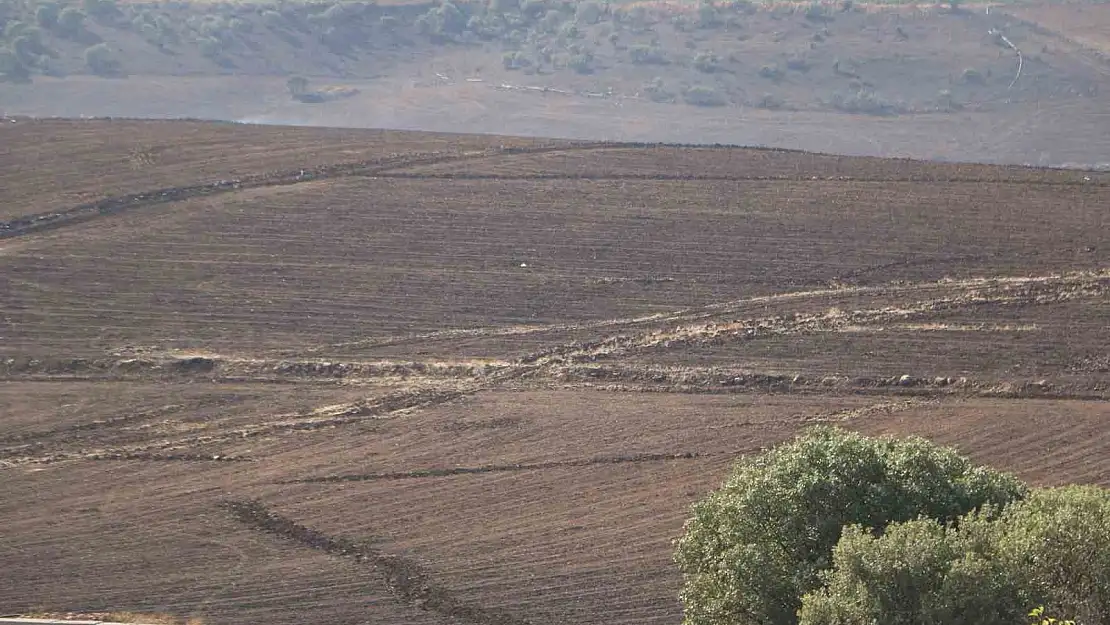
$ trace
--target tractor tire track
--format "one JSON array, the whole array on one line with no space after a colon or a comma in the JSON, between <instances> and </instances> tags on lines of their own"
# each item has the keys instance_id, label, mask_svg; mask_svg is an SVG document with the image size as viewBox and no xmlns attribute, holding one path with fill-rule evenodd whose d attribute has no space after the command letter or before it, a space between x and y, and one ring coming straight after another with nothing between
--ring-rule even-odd
<instances>
[{"instance_id":1,"label":"tractor tire track","mask_svg":"<svg viewBox=\"0 0 1110 625\"><path fill-rule=\"evenodd\" d=\"M893 183L982 184L987 183L999 185L1065 187L1088 186L1110 186L1110 181L1095 179L1089 181L1079 180L1003 180L987 177L914 176L886 177L785 175L749 175L658 173L648 174L560 173L513 174L450 172L432 173L396 172L369 172L359 175L369 177L415 180L506 181L568 181L631 182L777 182L815 183L824 182Z\"/></svg>"},{"instance_id":2,"label":"tractor tire track","mask_svg":"<svg viewBox=\"0 0 1110 625\"><path fill-rule=\"evenodd\" d=\"M567 146L507 147L470 153L425 153L325 165L283 172L274 172L203 183L150 190L101 199L65 209L21 217L0 223L0 240L19 237L83 223L96 218L120 213L124 211L193 199L227 194L243 190L294 185L307 182L335 179L356 176L378 175L401 170L407 167L426 166L504 155L529 154L608 148L606 144L571 145Z\"/></svg>"},{"instance_id":3,"label":"tractor tire track","mask_svg":"<svg viewBox=\"0 0 1110 625\"><path fill-rule=\"evenodd\" d=\"M453 621L475 625L529 625L530 621L500 610L493 610L459 599L448 589L437 584L430 573L414 560L400 555L388 554L367 542L361 542L341 537L332 537L273 512L256 500L234 500L223 503L223 507L235 520L252 529L337 557L350 558L359 563L366 564L385 580L390 590L400 601L423 610L439 614Z\"/></svg>"},{"instance_id":4,"label":"tractor tire track","mask_svg":"<svg viewBox=\"0 0 1110 625\"><path fill-rule=\"evenodd\" d=\"M43 464L69 460L172 460L228 462L245 460L241 458L197 453L197 449L212 445L269 435L289 435L392 418L410 411L443 404L478 391L480 389L450 390L425 390L397 393L371 400L346 403L319 409L312 415L286 415L273 420L218 432L114 447L76 449L68 448L64 441L54 449L42 450L43 444L36 446L34 455L28 455L28 446L0 449L0 467L11 467L29 464Z\"/></svg>"},{"instance_id":5,"label":"tractor tire track","mask_svg":"<svg viewBox=\"0 0 1110 625\"><path fill-rule=\"evenodd\" d=\"M416 469L408 471L364 474L343 474L281 481L276 483L284 485L299 484L314 484L413 479L507 472L536 471L563 468L585 467L617 464L662 462L672 460L704 458L718 454L712 453L685 452L670 454L647 453L625 456L603 457L535 463L522 463L499 465L486 465L474 467L463 467Z\"/></svg>"}]
</instances>

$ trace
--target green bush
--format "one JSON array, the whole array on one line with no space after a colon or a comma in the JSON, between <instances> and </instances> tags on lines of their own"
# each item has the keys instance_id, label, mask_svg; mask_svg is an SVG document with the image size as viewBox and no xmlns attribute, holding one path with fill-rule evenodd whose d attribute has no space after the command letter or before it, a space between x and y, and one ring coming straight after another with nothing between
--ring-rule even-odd
<instances>
[{"instance_id":1,"label":"green bush","mask_svg":"<svg viewBox=\"0 0 1110 625\"><path fill-rule=\"evenodd\" d=\"M0 81L4 82L25 83L30 81L31 72L26 66L12 50L4 47L0 47Z\"/></svg>"},{"instance_id":2,"label":"green bush","mask_svg":"<svg viewBox=\"0 0 1110 625\"><path fill-rule=\"evenodd\" d=\"M1036 605L1043 605L1053 614L1063 614L1087 625L1110 623L1110 490L1089 486L1068 487L1036 490L1022 503L1008 508L1000 521L1003 526L997 546L998 555L1011 569L1026 571L1031 576L1032 592L1039 597Z\"/></svg>"},{"instance_id":3,"label":"green bush","mask_svg":"<svg viewBox=\"0 0 1110 625\"><path fill-rule=\"evenodd\" d=\"M720 70L720 61L718 57L711 52L700 52L695 57L693 63L695 69L704 73L711 73Z\"/></svg>"},{"instance_id":4,"label":"green bush","mask_svg":"<svg viewBox=\"0 0 1110 625\"><path fill-rule=\"evenodd\" d=\"M502 57L502 61L504 69L509 70L518 70L527 68L532 66L532 61L523 53L519 51L505 52Z\"/></svg>"},{"instance_id":5,"label":"green bush","mask_svg":"<svg viewBox=\"0 0 1110 625\"><path fill-rule=\"evenodd\" d=\"M594 58L592 54L588 52L580 52L570 55L566 62L566 66L571 69L580 74L589 74L594 72Z\"/></svg>"},{"instance_id":6,"label":"green bush","mask_svg":"<svg viewBox=\"0 0 1110 625\"><path fill-rule=\"evenodd\" d=\"M64 36L71 37L76 37L85 31L85 24L86 14L78 8L72 7L68 7L60 11L57 22L57 31Z\"/></svg>"},{"instance_id":7,"label":"green bush","mask_svg":"<svg viewBox=\"0 0 1110 625\"><path fill-rule=\"evenodd\" d=\"M118 75L121 71L121 65L114 55L110 48L105 43L100 43L86 49L84 54L86 65L94 74L102 76L111 76Z\"/></svg>"},{"instance_id":8,"label":"green bush","mask_svg":"<svg viewBox=\"0 0 1110 625\"><path fill-rule=\"evenodd\" d=\"M575 12L575 18L578 22L589 25L596 24L601 18L603 11L601 6L596 2L588 0L577 5Z\"/></svg>"},{"instance_id":9,"label":"green bush","mask_svg":"<svg viewBox=\"0 0 1110 625\"><path fill-rule=\"evenodd\" d=\"M520 5L519 0L490 0L488 6L491 13L501 14L519 11Z\"/></svg>"},{"instance_id":10,"label":"green bush","mask_svg":"<svg viewBox=\"0 0 1110 625\"><path fill-rule=\"evenodd\" d=\"M986 79L980 71L974 68L966 68L961 75L961 81L966 84L982 85L986 83Z\"/></svg>"},{"instance_id":11,"label":"green bush","mask_svg":"<svg viewBox=\"0 0 1110 625\"><path fill-rule=\"evenodd\" d=\"M637 45L629 48L629 54L632 63L643 65L664 65L669 62L667 58L666 53L662 48L655 46Z\"/></svg>"},{"instance_id":12,"label":"green bush","mask_svg":"<svg viewBox=\"0 0 1110 625\"><path fill-rule=\"evenodd\" d=\"M991 554L998 527L982 515L973 514L960 520L959 532L954 526L945 527L931 518L888 524L884 533L876 537L869 529L856 525L847 527L833 552L833 569L825 577L826 587L804 596L799 616L801 625L927 625L944 624L979 625L1017 625L1028 612L1028 585L1021 570L1012 570Z\"/></svg>"},{"instance_id":13,"label":"green bush","mask_svg":"<svg viewBox=\"0 0 1110 625\"><path fill-rule=\"evenodd\" d=\"M775 65L762 65L758 72L761 77L772 80L776 80L782 77L782 70Z\"/></svg>"},{"instance_id":14,"label":"green bush","mask_svg":"<svg viewBox=\"0 0 1110 625\"><path fill-rule=\"evenodd\" d=\"M114 0L83 0L82 6L86 14L98 21L108 23L114 22L122 13Z\"/></svg>"},{"instance_id":15,"label":"green bush","mask_svg":"<svg viewBox=\"0 0 1110 625\"><path fill-rule=\"evenodd\" d=\"M699 4L697 11L697 23L700 28L711 28L719 25L721 21L717 7L711 2L704 1Z\"/></svg>"},{"instance_id":16,"label":"green bush","mask_svg":"<svg viewBox=\"0 0 1110 625\"><path fill-rule=\"evenodd\" d=\"M675 95L667 89L661 77L654 77L653 79L643 84L641 88L642 93L654 102L661 103L670 103L675 101Z\"/></svg>"},{"instance_id":17,"label":"green bush","mask_svg":"<svg viewBox=\"0 0 1110 625\"><path fill-rule=\"evenodd\" d=\"M683 90L683 98L686 103L698 106L723 106L728 103L728 99L714 88L705 86L693 86Z\"/></svg>"},{"instance_id":18,"label":"green bush","mask_svg":"<svg viewBox=\"0 0 1110 625\"><path fill-rule=\"evenodd\" d=\"M1028 615L1044 623L1046 613L1069 615L1088 625L1106 623L1110 614L1110 492L1096 487L1073 487L1033 490L1026 499L988 513L972 513L945 527L929 519L889 524L880 536L858 525L846 528L833 553L833 569L823 576L827 586L804 597L799 621L803 625L925 625L956 623L971 625L1012 625ZM1028 605L1041 606L1029 614Z\"/></svg>"},{"instance_id":19,"label":"green bush","mask_svg":"<svg viewBox=\"0 0 1110 625\"><path fill-rule=\"evenodd\" d=\"M917 437L905 440L871 438L833 428L815 428L793 440L755 456L742 458L723 487L695 505L677 544L676 559L686 579L682 593L686 625L790 625L797 623L803 595L820 589L844 527L855 524L882 531L889 523L923 518L949 522L986 504L1001 505L1023 498L1027 488L1012 476L972 465L966 457Z\"/></svg>"},{"instance_id":20,"label":"green bush","mask_svg":"<svg viewBox=\"0 0 1110 625\"><path fill-rule=\"evenodd\" d=\"M42 28L49 29L54 29L57 25L61 7L51 2L39 5L36 11L36 21Z\"/></svg>"}]
</instances>

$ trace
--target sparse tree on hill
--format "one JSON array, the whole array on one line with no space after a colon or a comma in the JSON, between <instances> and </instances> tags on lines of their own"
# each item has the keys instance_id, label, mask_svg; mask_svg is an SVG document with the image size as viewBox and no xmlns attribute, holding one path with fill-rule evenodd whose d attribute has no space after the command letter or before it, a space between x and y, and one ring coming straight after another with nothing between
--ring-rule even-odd
<instances>
[{"instance_id":1,"label":"sparse tree on hill","mask_svg":"<svg viewBox=\"0 0 1110 625\"><path fill-rule=\"evenodd\" d=\"M42 28L49 29L54 29L57 25L60 12L60 6L54 3L51 2L40 5L36 10L36 21Z\"/></svg>"},{"instance_id":2,"label":"sparse tree on hill","mask_svg":"<svg viewBox=\"0 0 1110 625\"><path fill-rule=\"evenodd\" d=\"M577 5L575 12L576 21L586 25L596 24L600 19L603 13L602 8L598 3L588 0Z\"/></svg>"},{"instance_id":3,"label":"sparse tree on hill","mask_svg":"<svg viewBox=\"0 0 1110 625\"><path fill-rule=\"evenodd\" d=\"M490 10L494 13L501 14L519 11L520 5L519 0L490 0L489 5Z\"/></svg>"},{"instance_id":4,"label":"sparse tree on hill","mask_svg":"<svg viewBox=\"0 0 1110 625\"><path fill-rule=\"evenodd\" d=\"M30 81L31 74L29 69L24 65L13 51L5 47L0 47L0 81L19 83L25 83Z\"/></svg>"},{"instance_id":5,"label":"sparse tree on hill","mask_svg":"<svg viewBox=\"0 0 1110 625\"><path fill-rule=\"evenodd\" d=\"M299 76L293 76L287 80L287 88L291 97L296 98L304 95L308 90L308 81L306 78Z\"/></svg>"},{"instance_id":6,"label":"sparse tree on hill","mask_svg":"<svg viewBox=\"0 0 1110 625\"><path fill-rule=\"evenodd\" d=\"M59 12L57 23L57 29L60 35L71 38L76 38L82 34L85 30L85 24L86 14L78 8L72 7L68 7Z\"/></svg>"},{"instance_id":7,"label":"sparse tree on hill","mask_svg":"<svg viewBox=\"0 0 1110 625\"><path fill-rule=\"evenodd\" d=\"M95 74L101 76L115 76L121 74L121 65L110 48L104 42L90 47L85 50L85 58L86 66Z\"/></svg>"},{"instance_id":8,"label":"sparse tree on hill","mask_svg":"<svg viewBox=\"0 0 1110 625\"><path fill-rule=\"evenodd\" d=\"M106 23L112 23L123 14L118 7L115 0L82 0L82 6L85 12L95 20Z\"/></svg>"}]
</instances>

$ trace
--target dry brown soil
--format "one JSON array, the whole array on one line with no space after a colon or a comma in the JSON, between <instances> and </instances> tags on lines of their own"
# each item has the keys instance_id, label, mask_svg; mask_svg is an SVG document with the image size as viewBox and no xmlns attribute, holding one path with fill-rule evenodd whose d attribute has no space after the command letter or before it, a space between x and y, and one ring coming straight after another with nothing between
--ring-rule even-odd
<instances>
[{"instance_id":1,"label":"dry brown soil","mask_svg":"<svg viewBox=\"0 0 1110 625\"><path fill-rule=\"evenodd\" d=\"M870 433L922 434L1037 483L1108 483L1110 246L1105 220L1110 184L1105 174L827 156L770 150L566 143L513 138L248 127L200 122L19 121L5 126L0 207L0 612L156 612L220 623L672 623L680 620L679 576L669 557L689 505L722 481L735 457L788 438L806 425L831 422Z\"/></svg>"}]
</instances>

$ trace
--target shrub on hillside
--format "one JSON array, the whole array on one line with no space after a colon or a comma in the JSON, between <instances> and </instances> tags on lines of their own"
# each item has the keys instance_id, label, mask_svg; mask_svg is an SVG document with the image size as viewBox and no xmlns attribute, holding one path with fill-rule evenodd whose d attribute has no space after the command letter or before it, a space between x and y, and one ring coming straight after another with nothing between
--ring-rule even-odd
<instances>
[{"instance_id":1,"label":"shrub on hillside","mask_svg":"<svg viewBox=\"0 0 1110 625\"><path fill-rule=\"evenodd\" d=\"M91 17L95 20L104 23L114 23L122 14L114 0L82 0L82 7L87 15Z\"/></svg>"},{"instance_id":2,"label":"shrub on hillside","mask_svg":"<svg viewBox=\"0 0 1110 625\"><path fill-rule=\"evenodd\" d=\"M30 81L31 74L29 69L23 64L15 53L7 47L0 47L0 82L26 83Z\"/></svg>"},{"instance_id":3,"label":"shrub on hillside","mask_svg":"<svg viewBox=\"0 0 1110 625\"><path fill-rule=\"evenodd\" d=\"M694 57L693 64L696 69L704 73L711 73L720 70L720 61L718 57L711 52L700 52Z\"/></svg>"},{"instance_id":4,"label":"shrub on hillside","mask_svg":"<svg viewBox=\"0 0 1110 625\"><path fill-rule=\"evenodd\" d=\"M758 72L761 77L772 80L777 80L782 77L782 70L775 65L762 65Z\"/></svg>"},{"instance_id":5,"label":"shrub on hillside","mask_svg":"<svg viewBox=\"0 0 1110 625\"><path fill-rule=\"evenodd\" d=\"M37 35L28 32L14 38L11 43L11 49L22 64L28 67L33 67L39 65L41 57L50 53L43 45Z\"/></svg>"},{"instance_id":6,"label":"shrub on hillside","mask_svg":"<svg viewBox=\"0 0 1110 625\"><path fill-rule=\"evenodd\" d=\"M101 76L115 76L121 74L121 65L110 48L105 43L100 43L86 49L84 55L86 66L95 74Z\"/></svg>"},{"instance_id":7,"label":"shrub on hillside","mask_svg":"<svg viewBox=\"0 0 1110 625\"><path fill-rule=\"evenodd\" d=\"M589 25L595 24L600 20L603 13L602 7L596 2L588 0L577 5L575 12L575 18L578 22Z\"/></svg>"},{"instance_id":8,"label":"shrub on hillside","mask_svg":"<svg viewBox=\"0 0 1110 625\"><path fill-rule=\"evenodd\" d=\"M447 37L461 33L465 28L469 17L461 10L459 6L449 1L445 1L441 4L431 9L426 13L417 18L417 29L422 34L436 38Z\"/></svg>"},{"instance_id":9,"label":"shrub on hillside","mask_svg":"<svg viewBox=\"0 0 1110 625\"><path fill-rule=\"evenodd\" d=\"M54 29L57 25L59 15L61 10L60 6L52 2L48 2L38 6L35 14L38 25L46 29Z\"/></svg>"},{"instance_id":10,"label":"shrub on hillside","mask_svg":"<svg viewBox=\"0 0 1110 625\"><path fill-rule=\"evenodd\" d=\"M62 35L69 38L78 38L85 30L85 25L86 13L75 7L68 7L59 12L57 23L57 31Z\"/></svg>"},{"instance_id":11,"label":"shrub on hillside","mask_svg":"<svg viewBox=\"0 0 1110 625\"><path fill-rule=\"evenodd\" d=\"M794 625L803 595L822 588L825 572L832 565L833 551L845 526L856 524L881 531L891 523L921 518L948 522L987 504L1000 506L1022 498L1028 489L1010 475L972 465L968 458L919 438L904 440L870 438L833 428L817 428L759 455L742 458L722 488L694 506L683 535L677 543L676 559L686 579L682 593L687 625Z\"/></svg>"},{"instance_id":12,"label":"shrub on hillside","mask_svg":"<svg viewBox=\"0 0 1110 625\"><path fill-rule=\"evenodd\" d=\"M986 83L986 79L980 71L974 68L966 68L961 75L961 81L965 84L983 85Z\"/></svg>"},{"instance_id":13,"label":"shrub on hillside","mask_svg":"<svg viewBox=\"0 0 1110 625\"><path fill-rule=\"evenodd\" d=\"M577 73L582 74L589 74L594 72L594 58L592 54L587 51L583 51L572 54L567 58L566 67L573 70Z\"/></svg>"},{"instance_id":14,"label":"shrub on hillside","mask_svg":"<svg viewBox=\"0 0 1110 625\"><path fill-rule=\"evenodd\" d=\"M638 45L629 47L629 54L632 63L643 65L664 65L669 62L667 58L666 53L662 48L656 46Z\"/></svg>"},{"instance_id":15,"label":"shrub on hillside","mask_svg":"<svg viewBox=\"0 0 1110 625\"><path fill-rule=\"evenodd\" d=\"M836 109L849 113L858 113L883 116L900 114L909 111L908 107L902 102L888 100L878 94L859 85L859 90L849 94L835 94L829 103Z\"/></svg>"},{"instance_id":16,"label":"shrub on hillside","mask_svg":"<svg viewBox=\"0 0 1110 625\"><path fill-rule=\"evenodd\" d=\"M655 77L642 85L641 89L642 93L652 101L659 103L670 103L675 101L675 94L671 92L667 89L663 80L661 77Z\"/></svg>"},{"instance_id":17,"label":"shrub on hillside","mask_svg":"<svg viewBox=\"0 0 1110 625\"><path fill-rule=\"evenodd\" d=\"M488 5L490 12L500 14L519 11L520 6L519 0L490 0Z\"/></svg>"},{"instance_id":18,"label":"shrub on hillside","mask_svg":"<svg viewBox=\"0 0 1110 625\"><path fill-rule=\"evenodd\" d=\"M504 69L509 70L521 70L532 66L532 61L523 52L517 51L503 53L502 60Z\"/></svg>"},{"instance_id":19,"label":"shrub on hillside","mask_svg":"<svg viewBox=\"0 0 1110 625\"><path fill-rule=\"evenodd\" d=\"M698 106L704 106L708 107L719 106L723 106L728 103L728 99L714 88L705 86L693 86L683 90L683 98L686 103Z\"/></svg>"}]
</instances>

